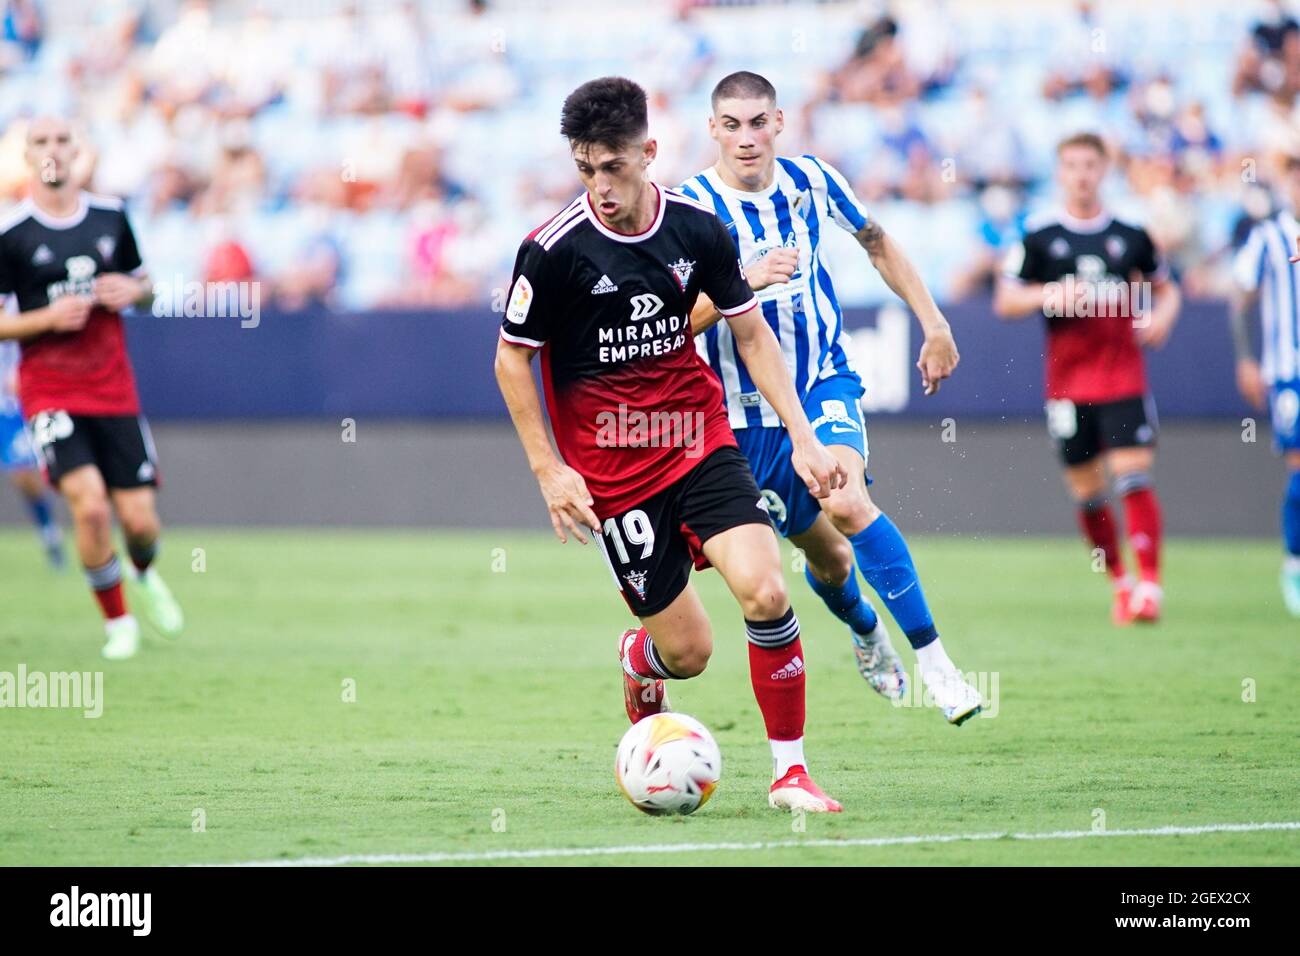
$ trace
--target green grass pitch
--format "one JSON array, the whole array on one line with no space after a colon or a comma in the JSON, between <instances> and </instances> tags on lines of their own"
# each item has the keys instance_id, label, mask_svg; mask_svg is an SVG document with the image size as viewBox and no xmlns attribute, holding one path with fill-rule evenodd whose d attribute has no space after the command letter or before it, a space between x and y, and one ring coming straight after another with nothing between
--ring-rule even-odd
<instances>
[{"instance_id":1,"label":"green grass pitch","mask_svg":"<svg viewBox=\"0 0 1300 956\"><path fill-rule=\"evenodd\" d=\"M1075 539L918 538L913 545L946 645L961 668L997 676L997 714L953 729L932 708L895 708L872 694L854 670L848 637L792 571L788 576L809 663L808 751L816 777L847 809L842 815L798 820L766 808L769 756L750 689L740 617L716 574L695 575L715 625L715 656L703 677L674 687L674 705L712 728L724 754L723 780L712 801L692 818L646 818L624 802L611 777L615 746L626 727L614 640L629 619L597 551L540 535L172 529L160 565L189 613L188 633L176 645L150 639L136 660L110 665L100 659L101 625L79 574L48 574L25 528L0 533L5 600L0 622L0 671L104 671L104 713L96 720L69 709L0 708L0 864L109 865L291 860L362 854L492 854L567 848L776 843L772 848L545 858L538 862L617 864L1300 864L1300 831L841 846L824 842L882 837L1134 829L1300 820L1300 623L1285 617L1276 588L1277 546L1268 541L1172 540L1167 547L1167 619L1155 628L1114 629L1108 622L1108 589Z\"/></svg>"}]
</instances>

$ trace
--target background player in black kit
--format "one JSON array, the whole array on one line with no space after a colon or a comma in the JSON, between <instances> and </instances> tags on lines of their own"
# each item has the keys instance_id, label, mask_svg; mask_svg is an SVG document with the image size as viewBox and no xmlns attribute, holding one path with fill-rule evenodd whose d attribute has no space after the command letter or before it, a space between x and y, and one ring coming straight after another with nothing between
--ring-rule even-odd
<instances>
[{"instance_id":1,"label":"background player in black kit","mask_svg":"<svg viewBox=\"0 0 1300 956\"><path fill-rule=\"evenodd\" d=\"M154 566L161 528L156 506L157 465L152 440L142 415L119 311L151 297L151 287L121 201L83 191L71 172L79 145L69 123L58 117L37 117L28 126L25 156L31 171L30 196L0 218L0 298L13 294L19 314L0 320L0 338L20 340L19 399L48 479L66 500L73 520L77 550L105 623L104 657L117 660L134 656L140 643L139 628L122 592L122 567L114 550L112 515L121 523L130 562L127 573L147 619L166 637L177 638L183 627L183 613Z\"/></svg>"},{"instance_id":2,"label":"background player in black kit","mask_svg":"<svg viewBox=\"0 0 1300 956\"><path fill-rule=\"evenodd\" d=\"M1000 317L1013 319L1042 314L1047 326L1045 395L1049 435L1058 443L1067 485L1078 506L1079 524L1089 544L1101 551L1113 585L1112 618L1118 624L1157 621L1161 612L1160 562L1162 519L1153 479L1157 423L1154 403L1147 384L1142 348L1161 348L1173 330L1182 298L1146 229L1118 221L1102 206L1100 187L1109 164L1105 144L1098 135L1085 132L1068 137L1058 145L1057 173L1065 208L1027 223L1025 240L1011 251L993 305ZM1123 500L1128 536L1134 550L1140 577L1136 583L1125 571L1117 529L1105 496L1108 470L1116 495Z\"/></svg>"},{"instance_id":3,"label":"background player in black kit","mask_svg":"<svg viewBox=\"0 0 1300 956\"><path fill-rule=\"evenodd\" d=\"M775 760L770 806L819 812L842 809L809 779L802 746L805 709L805 668L798 627L784 583L777 543L755 484L728 424L719 383L694 350L688 315L702 290L729 322L752 378L792 435L794 468L819 498L845 483L845 471L816 439L797 396L775 337L757 307L727 230L710 209L645 178L658 147L648 136L645 92L629 79L605 78L583 84L565 100L561 124L586 192L524 240L520 250L496 359L498 381L561 541L594 530L627 603L643 624L620 638L627 712L632 722L666 708L663 679L692 677L703 671L713 648L709 619L688 578L690 567L716 566L744 611L753 684ZM559 458L549 442L529 366L538 350Z\"/></svg>"}]
</instances>

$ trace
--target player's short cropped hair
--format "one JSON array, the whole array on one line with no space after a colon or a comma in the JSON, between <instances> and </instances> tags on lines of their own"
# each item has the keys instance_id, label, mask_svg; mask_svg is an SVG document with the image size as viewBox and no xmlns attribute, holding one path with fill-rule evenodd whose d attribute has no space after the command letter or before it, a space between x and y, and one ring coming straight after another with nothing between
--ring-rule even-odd
<instances>
[{"instance_id":1,"label":"player's short cropped hair","mask_svg":"<svg viewBox=\"0 0 1300 956\"><path fill-rule=\"evenodd\" d=\"M1104 159L1108 158L1108 152L1105 142L1098 134L1091 132L1077 132L1061 140L1057 146L1056 153L1059 157L1066 148L1081 146L1093 149Z\"/></svg>"},{"instance_id":2,"label":"player's short cropped hair","mask_svg":"<svg viewBox=\"0 0 1300 956\"><path fill-rule=\"evenodd\" d=\"M643 88L631 80L621 77L604 77L586 82L569 94L562 107L560 131L570 142L571 147L600 145L616 151L646 138L648 133L647 96Z\"/></svg>"},{"instance_id":3,"label":"player's short cropped hair","mask_svg":"<svg viewBox=\"0 0 1300 956\"><path fill-rule=\"evenodd\" d=\"M711 106L715 111L719 102L724 99L743 99L766 98L775 105L776 99L776 89L764 76L748 71L739 71L730 74L721 79L714 88L711 95Z\"/></svg>"}]
</instances>

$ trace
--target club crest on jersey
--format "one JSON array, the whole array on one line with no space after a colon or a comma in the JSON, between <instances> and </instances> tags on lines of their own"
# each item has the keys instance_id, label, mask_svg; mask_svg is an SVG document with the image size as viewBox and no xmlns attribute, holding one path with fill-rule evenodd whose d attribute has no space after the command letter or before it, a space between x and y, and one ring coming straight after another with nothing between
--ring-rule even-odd
<instances>
[{"instance_id":1,"label":"club crest on jersey","mask_svg":"<svg viewBox=\"0 0 1300 956\"><path fill-rule=\"evenodd\" d=\"M639 599L644 601L646 596L646 584L648 572L644 571L632 571L624 575L624 579L627 583L634 591Z\"/></svg>"},{"instance_id":2,"label":"club crest on jersey","mask_svg":"<svg viewBox=\"0 0 1300 956\"><path fill-rule=\"evenodd\" d=\"M1090 255L1077 256L1075 273L1081 280L1094 282L1099 281L1107 275L1107 264L1100 256Z\"/></svg>"},{"instance_id":3,"label":"club crest on jersey","mask_svg":"<svg viewBox=\"0 0 1300 956\"><path fill-rule=\"evenodd\" d=\"M103 260L107 263L111 258L115 249L116 241L112 236L105 235L100 237L96 241L96 248Z\"/></svg>"},{"instance_id":4,"label":"club crest on jersey","mask_svg":"<svg viewBox=\"0 0 1300 956\"><path fill-rule=\"evenodd\" d=\"M1048 250L1049 254L1054 258L1061 259L1069 257L1071 250L1069 242L1062 237L1058 237L1050 243Z\"/></svg>"},{"instance_id":5,"label":"club crest on jersey","mask_svg":"<svg viewBox=\"0 0 1300 956\"><path fill-rule=\"evenodd\" d=\"M97 265L92 257L81 255L68 258L65 262L69 283L83 282L92 278L97 269Z\"/></svg>"},{"instance_id":6,"label":"club crest on jersey","mask_svg":"<svg viewBox=\"0 0 1300 956\"><path fill-rule=\"evenodd\" d=\"M1121 236L1113 235L1107 238L1105 242L1105 248L1108 255L1113 259L1117 259L1121 258L1126 250L1126 242Z\"/></svg>"},{"instance_id":7,"label":"club crest on jersey","mask_svg":"<svg viewBox=\"0 0 1300 956\"><path fill-rule=\"evenodd\" d=\"M694 260L687 260L681 258L676 261L668 265L678 282L680 288L684 291L690 279L695 264Z\"/></svg>"},{"instance_id":8,"label":"club crest on jersey","mask_svg":"<svg viewBox=\"0 0 1300 956\"><path fill-rule=\"evenodd\" d=\"M33 255L31 261L33 265L42 265L47 264L54 260L54 254L46 244L43 243L38 246Z\"/></svg>"}]
</instances>

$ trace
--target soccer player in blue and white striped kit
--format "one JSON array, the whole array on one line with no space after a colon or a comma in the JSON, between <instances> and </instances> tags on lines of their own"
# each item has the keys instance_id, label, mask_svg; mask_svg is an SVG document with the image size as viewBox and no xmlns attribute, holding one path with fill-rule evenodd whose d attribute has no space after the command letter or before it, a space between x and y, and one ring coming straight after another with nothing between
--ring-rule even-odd
<instances>
[{"instance_id":1,"label":"soccer player in blue and white striped kit","mask_svg":"<svg viewBox=\"0 0 1300 956\"><path fill-rule=\"evenodd\" d=\"M1289 613L1300 618L1300 268L1293 253L1300 231L1300 154L1287 157L1283 209L1256 224L1234 261L1234 276L1240 293L1232 299L1231 318L1236 360L1237 385L1243 397L1257 409L1271 411L1275 445L1284 460L1289 477L1280 515L1285 553L1281 575L1281 590ZM1260 306L1262 361L1258 360L1251 341L1249 317L1255 302Z\"/></svg>"},{"instance_id":2,"label":"soccer player in blue and white striped kit","mask_svg":"<svg viewBox=\"0 0 1300 956\"><path fill-rule=\"evenodd\" d=\"M47 560L54 569L61 570L65 563L62 532L54 516L53 497L46 488L31 439L23 419L17 395L16 382L19 354L16 343L0 340L0 471L7 472L11 483L22 496L36 526Z\"/></svg>"},{"instance_id":3,"label":"soccer player in blue and white striped kit","mask_svg":"<svg viewBox=\"0 0 1300 956\"><path fill-rule=\"evenodd\" d=\"M886 605L915 650L923 681L948 721L958 725L981 710L981 697L961 677L942 645L905 540L893 522L872 503L866 488L867 443L859 401L864 389L841 343L842 316L829 272L821 257L820 236L831 224L854 234L887 284L913 309L926 335L917 365L928 395L954 370L959 358L949 326L909 260L864 209L841 174L817 157L778 158L774 142L784 123L772 84L753 72L738 72L723 78L713 90L710 133L720 146L718 163L686 181L678 190L715 211L733 233L745 273L779 342L817 437L845 467L850 482L819 502L789 466L790 440L774 411L760 395L738 355L733 338L706 297L702 295L691 316L697 349L722 380L730 422L762 492L777 530L805 552L807 583L850 629L860 672L877 692L896 701L906 695L906 675L874 608L858 589L855 564Z\"/></svg>"}]
</instances>

